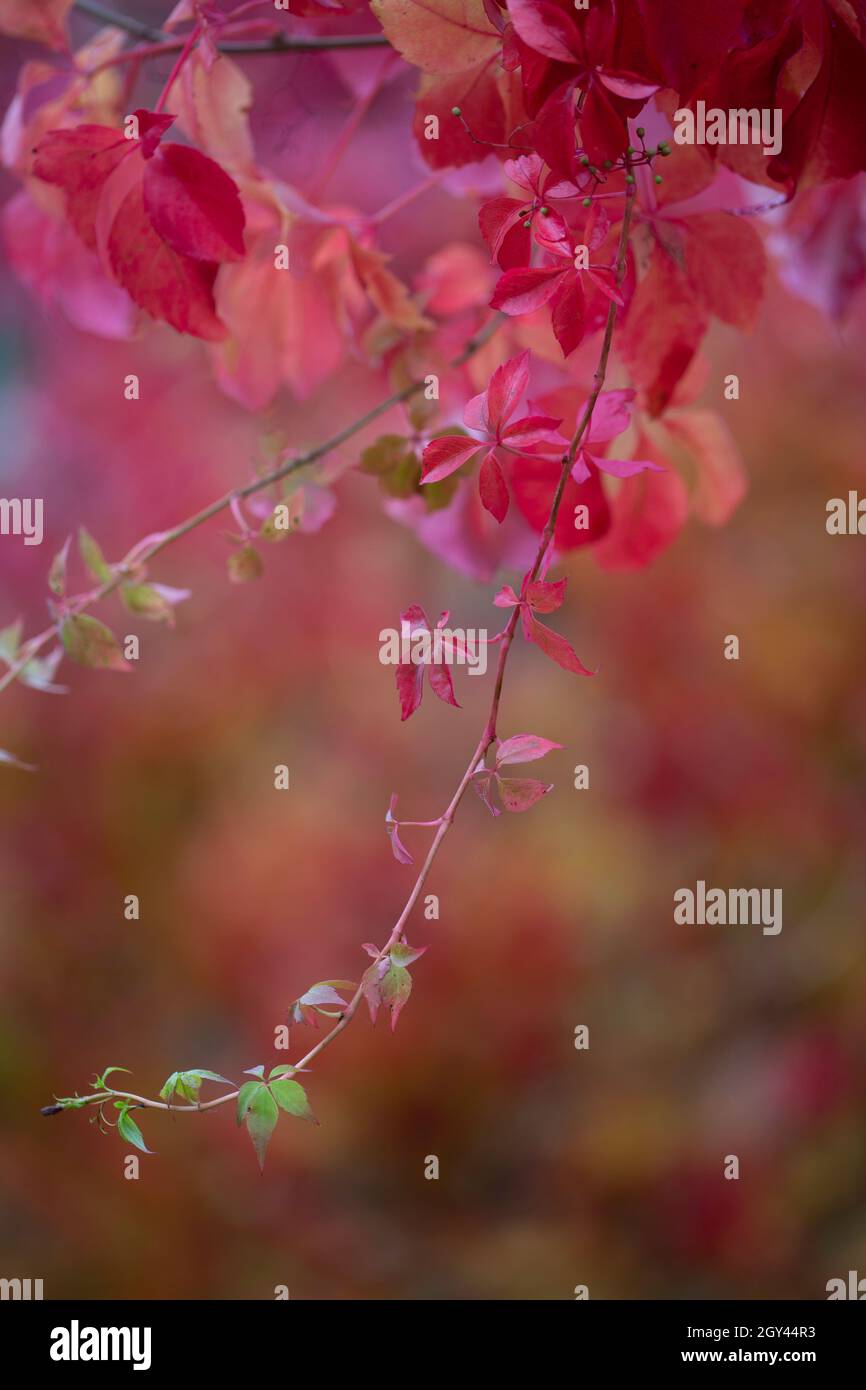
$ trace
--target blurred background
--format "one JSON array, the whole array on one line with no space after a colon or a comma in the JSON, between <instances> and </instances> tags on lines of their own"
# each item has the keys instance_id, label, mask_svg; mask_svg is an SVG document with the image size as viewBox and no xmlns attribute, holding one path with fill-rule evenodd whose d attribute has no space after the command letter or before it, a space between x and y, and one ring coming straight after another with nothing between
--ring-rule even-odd
<instances>
[{"instance_id":1,"label":"blurred background","mask_svg":"<svg viewBox=\"0 0 866 1390\"><path fill-rule=\"evenodd\" d=\"M139 1181L123 1178L124 1145L74 1112L44 1120L38 1108L112 1064L130 1067L129 1088L154 1096L171 1070L202 1065L237 1080L244 1067L287 1061L272 1045L290 1002L318 979L360 977L364 941L383 942L412 884L412 870L393 862L382 823L391 792L413 820L438 816L462 773L488 705L490 682L456 672L457 711L427 695L415 717L401 725L392 672L378 662L378 634L412 601L467 627L492 627L491 586L456 575L383 511L374 481L350 470L338 481L336 513L321 531L267 549L262 580L230 586L222 526L212 523L164 554L150 577L193 590L173 631L134 622L109 603L101 616L142 643L132 677L62 667L67 697L14 689L3 697L0 744L39 766L38 776L0 768L0 1135L0 1273L43 1278L46 1298L270 1298L281 1283L298 1299L570 1299L579 1283L595 1298L824 1298L827 1279L866 1269L866 947L863 934L866 740L866 541L825 534L826 500L866 488L864 310L857 302L840 329L774 282L754 335L714 330L704 402L723 412L747 463L751 490L727 528L690 527L648 571L602 574L588 553L569 559L570 601L555 622L600 677L578 681L520 644L512 655L499 732L532 731L566 745L538 767L556 789L527 816L493 819L468 796L428 883L440 901L440 921L410 920L410 941L429 945L395 1035L362 1015L306 1079L320 1128L282 1117L262 1176L229 1108L203 1118L136 1114L157 1157L142 1157ZM156 326L129 343L108 343L71 327L4 273L5 320L0 348L0 493L46 498L45 544L2 538L1 628L21 614L30 633L45 625L45 571L67 532L84 523L114 560L138 537L173 524L252 471L266 429L312 444L382 394L374 374L352 363L301 404L284 392L266 417L252 415L217 390L200 346ZM754 927L676 927L672 894L701 880L712 886L782 887L785 927L775 938ZM474 240L472 207L436 190L401 240L407 277L448 237ZM407 177L397 163L375 191L351 187L360 162L350 160L334 193L375 208ZM371 113L371 140L408 107L410 85L393 87ZM290 78L284 57L256 70L266 114ZM4 106L27 47L4 45ZM140 372L144 399L126 404L119 381ZM310 122L318 127L314 69L304 67ZM739 373L741 400L723 401L721 379ZM291 790L274 791L274 764L290 766ZM420 858L428 832L406 829L405 843ZM124 896L140 896L141 920L124 921ZM723 659L726 635L740 636L740 661ZM575 765L589 765L590 789L573 789ZM722 1177L729 1154L739 1156L739 1182ZM316 1038L298 1026L290 1058ZM427 1156L439 1157L439 1180L424 1179ZM352 466L369 433L338 457ZM589 1050L573 1046L579 1024L589 1027Z\"/></svg>"}]
</instances>

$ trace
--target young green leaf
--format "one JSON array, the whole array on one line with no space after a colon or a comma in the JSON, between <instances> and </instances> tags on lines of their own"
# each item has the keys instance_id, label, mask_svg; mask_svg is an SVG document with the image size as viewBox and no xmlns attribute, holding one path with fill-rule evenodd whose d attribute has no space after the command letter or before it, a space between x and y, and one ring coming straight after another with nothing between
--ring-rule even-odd
<instances>
[{"instance_id":1,"label":"young green leaf","mask_svg":"<svg viewBox=\"0 0 866 1390\"><path fill-rule=\"evenodd\" d=\"M122 586L120 590L121 600L130 612L148 621L163 622L170 626L175 624L175 606L189 597L191 591L158 584L128 584Z\"/></svg>"},{"instance_id":2,"label":"young green leaf","mask_svg":"<svg viewBox=\"0 0 866 1390\"><path fill-rule=\"evenodd\" d=\"M0 657L8 666L14 663L19 647L23 629L22 620L19 618L0 632Z\"/></svg>"},{"instance_id":3,"label":"young green leaf","mask_svg":"<svg viewBox=\"0 0 866 1390\"><path fill-rule=\"evenodd\" d=\"M53 557L48 576L48 584L51 591L56 597L62 597L66 591L66 569L68 554L72 538L68 536L61 550Z\"/></svg>"},{"instance_id":4,"label":"young green leaf","mask_svg":"<svg viewBox=\"0 0 866 1390\"><path fill-rule=\"evenodd\" d=\"M133 1145L146 1154L153 1153L146 1146L142 1133L139 1127L129 1114L130 1103L118 1101L114 1103L120 1111L117 1123L118 1132L125 1141Z\"/></svg>"},{"instance_id":5,"label":"young green leaf","mask_svg":"<svg viewBox=\"0 0 866 1390\"><path fill-rule=\"evenodd\" d=\"M426 951L427 947L413 948L408 943L402 942L394 946L389 953L392 965L405 967L410 965L415 961Z\"/></svg>"},{"instance_id":6,"label":"young green leaf","mask_svg":"<svg viewBox=\"0 0 866 1390\"><path fill-rule=\"evenodd\" d=\"M64 648L71 659L87 667L125 672L129 672L133 669L125 659L115 636L107 626L91 616L84 614L71 614L64 619L60 628L60 635Z\"/></svg>"},{"instance_id":7,"label":"young green leaf","mask_svg":"<svg viewBox=\"0 0 866 1390\"><path fill-rule=\"evenodd\" d=\"M79 530L78 542L81 558L93 578L103 583L111 578L111 570L105 559L99 544L82 525Z\"/></svg>"},{"instance_id":8,"label":"young green leaf","mask_svg":"<svg viewBox=\"0 0 866 1390\"><path fill-rule=\"evenodd\" d=\"M392 1032L396 1027L398 1018L410 995L412 986L412 980L408 970L401 965L392 964L383 977L379 986L381 1000L390 1008Z\"/></svg>"},{"instance_id":9,"label":"young green leaf","mask_svg":"<svg viewBox=\"0 0 866 1390\"><path fill-rule=\"evenodd\" d=\"M292 1080L284 1078L271 1080L269 1084L270 1091L280 1107L289 1114L309 1121L315 1124L319 1123L310 1108L305 1090L301 1085Z\"/></svg>"},{"instance_id":10,"label":"young green leaf","mask_svg":"<svg viewBox=\"0 0 866 1390\"><path fill-rule=\"evenodd\" d=\"M247 1099L243 1116L244 1121L259 1162L260 1167L263 1171L266 1149L277 1122L279 1111L277 1102L266 1085L262 1083L250 1083L253 1088ZM291 1085L291 1083L275 1083ZM241 1091L247 1090L246 1085Z\"/></svg>"},{"instance_id":11,"label":"young green leaf","mask_svg":"<svg viewBox=\"0 0 866 1390\"><path fill-rule=\"evenodd\" d=\"M108 1076L116 1072L121 1072L132 1075L131 1070L120 1066L109 1066L101 1075L95 1078L94 1085L97 1089L106 1089Z\"/></svg>"}]
</instances>

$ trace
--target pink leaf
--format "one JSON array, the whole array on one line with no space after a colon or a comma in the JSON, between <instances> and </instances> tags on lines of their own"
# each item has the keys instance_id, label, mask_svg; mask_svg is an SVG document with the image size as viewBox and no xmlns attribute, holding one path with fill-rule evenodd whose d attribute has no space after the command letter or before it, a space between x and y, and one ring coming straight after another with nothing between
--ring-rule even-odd
<instances>
[{"instance_id":1,"label":"pink leaf","mask_svg":"<svg viewBox=\"0 0 866 1390\"><path fill-rule=\"evenodd\" d=\"M517 734L501 742L496 750L496 764L497 768L503 765L536 760L557 749L561 749L562 745L555 743L536 735L526 734Z\"/></svg>"},{"instance_id":2,"label":"pink leaf","mask_svg":"<svg viewBox=\"0 0 866 1390\"><path fill-rule=\"evenodd\" d=\"M597 75L599 79L613 94L629 100L647 100L659 90L659 84L644 81L639 78L627 73L606 73L599 69Z\"/></svg>"},{"instance_id":3,"label":"pink leaf","mask_svg":"<svg viewBox=\"0 0 866 1390\"><path fill-rule=\"evenodd\" d=\"M575 25L565 13L548 0L508 0L508 11L518 35L529 48L555 62L574 64L579 56L579 41Z\"/></svg>"},{"instance_id":4,"label":"pink leaf","mask_svg":"<svg viewBox=\"0 0 866 1390\"><path fill-rule=\"evenodd\" d=\"M479 493L483 506L501 523L507 514L509 502L508 489L495 450L491 449L484 457L479 476Z\"/></svg>"},{"instance_id":5,"label":"pink leaf","mask_svg":"<svg viewBox=\"0 0 866 1390\"><path fill-rule=\"evenodd\" d=\"M497 788L503 805L508 812L518 813L528 810L552 789L552 784L547 784L535 779L503 778L496 776Z\"/></svg>"},{"instance_id":6,"label":"pink leaf","mask_svg":"<svg viewBox=\"0 0 866 1390\"><path fill-rule=\"evenodd\" d=\"M566 639L538 622L525 607L521 615L525 638L538 646L550 658L566 670L580 675L591 676L595 673L583 665Z\"/></svg>"},{"instance_id":7,"label":"pink leaf","mask_svg":"<svg viewBox=\"0 0 866 1390\"><path fill-rule=\"evenodd\" d=\"M498 591L493 600L494 605L501 608L518 606L520 600L512 587L506 584Z\"/></svg>"},{"instance_id":8,"label":"pink leaf","mask_svg":"<svg viewBox=\"0 0 866 1390\"><path fill-rule=\"evenodd\" d=\"M417 664L410 662L397 665L395 672L396 684L401 707L401 720L404 721L412 715L421 703L423 692L423 679L424 667L422 663Z\"/></svg>"}]
</instances>

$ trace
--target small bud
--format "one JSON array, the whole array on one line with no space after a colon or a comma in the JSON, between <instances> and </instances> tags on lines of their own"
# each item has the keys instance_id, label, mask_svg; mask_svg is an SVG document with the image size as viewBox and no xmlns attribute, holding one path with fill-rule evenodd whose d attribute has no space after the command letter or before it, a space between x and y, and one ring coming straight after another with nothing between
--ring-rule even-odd
<instances>
[{"instance_id":1,"label":"small bud","mask_svg":"<svg viewBox=\"0 0 866 1390\"><path fill-rule=\"evenodd\" d=\"M641 126L636 128L636 132L639 138L643 139L645 135L645 128Z\"/></svg>"},{"instance_id":2,"label":"small bud","mask_svg":"<svg viewBox=\"0 0 866 1390\"><path fill-rule=\"evenodd\" d=\"M579 163L584 166L588 166L590 162L588 155L584 154L580 156Z\"/></svg>"},{"instance_id":3,"label":"small bud","mask_svg":"<svg viewBox=\"0 0 866 1390\"><path fill-rule=\"evenodd\" d=\"M451 108L451 114L456 117L460 117L461 113L461 109L458 105Z\"/></svg>"},{"instance_id":4,"label":"small bud","mask_svg":"<svg viewBox=\"0 0 866 1390\"><path fill-rule=\"evenodd\" d=\"M529 229L531 226L531 220L528 219L523 222L524 229Z\"/></svg>"},{"instance_id":5,"label":"small bud","mask_svg":"<svg viewBox=\"0 0 866 1390\"><path fill-rule=\"evenodd\" d=\"M61 1112L65 1108L58 1104L46 1106L41 1108L40 1113L44 1116L50 1116Z\"/></svg>"}]
</instances>

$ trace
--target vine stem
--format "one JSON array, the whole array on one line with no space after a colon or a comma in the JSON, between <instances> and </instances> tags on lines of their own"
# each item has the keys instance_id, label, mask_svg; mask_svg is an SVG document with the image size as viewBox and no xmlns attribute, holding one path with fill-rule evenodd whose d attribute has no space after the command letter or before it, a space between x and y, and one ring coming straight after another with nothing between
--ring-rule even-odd
<instances>
[{"instance_id":1,"label":"vine stem","mask_svg":"<svg viewBox=\"0 0 866 1390\"><path fill-rule=\"evenodd\" d=\"M271 39L260 41L226 41L216 43L219 51L230 54L271 54L283 52L309 52L391 46L383 33L355 35L309 36L288 37L278 33ZM92 0L75 0L74 9L89 17L121 29L132 36L153 45L159 45L159 51L164 53L182 49L186 41L185 37L174 37L168 33Z\"/></svg>"},{"instance_id":2,"label":"vine stem","mask_svg":"<svg viewBox=\"0 0 866 1390\"><path fill-rule=\"evenodd\" d=\"M233 508L241 500L263 490L305 467L313 464L392 408L406 401L423 389L425 380L417 380L391 395L331 437L296 458L288 460L249 483L226 493L189 518L167 531L158 533L147 544L139 540L127 553L124 559L112 566L112 576L97 588L68 600L65 614L76 615L108 597L138 569L145 565L166 548L225 510ZM16 659L0 679L0 694L13 683L34 657L57 637L57 627L53 624L23 644ZM490 339L505 316L496 312L449 364L453 370L462 366Z\"/></svg>"},{"instance_id":3,"label":"vine stem","mask_svg":"<svg viewBox=\"0 0 866 1390\"><path fill-rule=\"evenodd\" d=\"M496 738L496 731L506 667L520 612L519 606L515 606L504 632L500 648L491 705L483 731L447 808L440 819L421 868L391 933L372 964L383 960L400 940L409 916L419 897L473 775ZM528 578L530 583L538 577L553 537L565 487L582 440L588 428L606 377L618 305L611 299L592 388L562 463L562 468L550 510ZM140 1108L170 1110L174 1113L194 1113L215 1109L236 1099L240 1091L236 1089L201 1105L173 1106L126 1092L109 1090L81 1099L82 1105L102 1101L108 1097L129 1098ZM293 1066L294 1073L306 1070L350 1025L363 999L363 984L360 984L335 1025ZM628 185L615 267L615 283L619 288L624 278L636 187L634 183ZM453 364L458 365L480 346L480 333ZM400 393L388 403L405 398L411 389ZM486 326L488 338L495 319ZM44 1113L54 1113L54 1107L46 1107ZM382 413L379 407L372 415ZM412 389L419 390L419 382Z\"/></svg>"}]
</instances>

